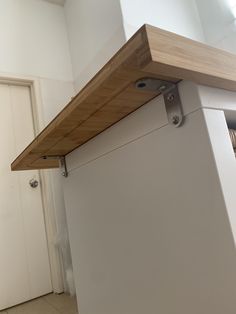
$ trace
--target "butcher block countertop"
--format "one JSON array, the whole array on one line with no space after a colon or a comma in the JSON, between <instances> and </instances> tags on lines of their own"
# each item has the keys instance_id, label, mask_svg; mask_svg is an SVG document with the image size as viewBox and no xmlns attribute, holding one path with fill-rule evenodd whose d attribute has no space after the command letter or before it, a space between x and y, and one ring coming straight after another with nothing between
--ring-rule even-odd
<instances>
[{"instance_id":1,"label":"butcher block countertop","mask_svg":"<svg viewBox=\"0 0 236 314\"><path fill-rule=\"evenodd\" d=\"M45 156L64 156L88 141L158 95L159 90L149 91L136 88L136 83L139 79L148 78L156 78L177 83L181 80L188 80L205 85L229 90L236 91L236 56L227 52L216 49L203 44L145 24L114 56L69 103L55 118L13 162L11 166L12 170L46 169L59 167L58 159L45 158Z\"/></svg>"}]
</instances>

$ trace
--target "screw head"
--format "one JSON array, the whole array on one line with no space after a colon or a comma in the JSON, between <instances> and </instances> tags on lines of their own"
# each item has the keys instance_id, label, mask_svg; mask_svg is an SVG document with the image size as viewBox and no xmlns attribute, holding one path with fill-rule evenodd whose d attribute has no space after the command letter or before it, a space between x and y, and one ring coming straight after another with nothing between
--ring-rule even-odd
<instances>
[{"instance_id":1,"label":"screw head","mask_svg":"<svg viewBox=\"0 0 236 314\"><path fill-rule=\"evenodd\" d=\"M174 94L170 93L169 95L168 93L167 100L169 101L173 101L175 97Z\"/></svg>"},{"instance_id":2,"label":"screw head","mask_svg":"<svg viewBox=\"0 0 236 314\"><path fill-rule=\"evenodd\" d=\"M142 89L146 87L146 83L143 81L139 81L141 82L138 82L136 86L138 86L136 87Z\"/></svg>"},{"instance_id":3,"label":"screw head","mask_svg":"<svg viewBox=\"0 0 236 314\"><path fill-rule=\"evenodd\" d=\"M171 118L173 124L176 125L180 122L180 117L176 115Z\"/></svg>"}]
</instances>

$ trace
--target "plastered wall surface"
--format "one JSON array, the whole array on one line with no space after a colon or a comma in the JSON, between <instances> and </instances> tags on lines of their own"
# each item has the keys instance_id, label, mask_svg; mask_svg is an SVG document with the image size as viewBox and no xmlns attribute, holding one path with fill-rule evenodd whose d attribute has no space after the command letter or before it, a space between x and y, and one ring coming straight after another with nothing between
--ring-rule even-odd
<instances>
[{"instance_id":1,"label":"plastered wall surface","mask_svg":"<svg viewBox=\"0 0 236 314\"><path fill-rule=\"evenodd\" d=\"M39 79L41 84L41 94L43 102L43 111L46 124L58 113L74 93L73 88L73 78L67 32L63 7L39 0L1 0L0 5L0 72L2 76L30 76Z\"/></svg>"},{"instance_id":2,"label":"plastered wall surface","mask_svg":"<svg viewBox=\"0 0 236 314\"><path fill-rule=\"evenodd\" d=\"M126 41L123 24L121 9L119 0L102 0L98 1L90 0L67 0L65 6L65 13L67 24L73 71L76 91L79 91L113 55Z\"/></svg>"},{"instance_id":3,"label":"plastered wall surface","mask_svg":"<svg viewBox=\"0 0 236 314\"><path fill-rule=\"evenodd\" d=\"M235 16L230 5L234 1L226 0L206 0L208 1L200 0L196 0L196 2L198 9L206 40L207 43L211 45L230 52L236 53L236 38L235 34L236 30Z\"/></svg>"},{"instance_id":4,"label":"plastered wall surface","mask_svg":"<svg viewBox=\"0 0 236 314\"><path fill-rule=\"evenodd\" d=\"M59 79L63 81L68 81L72 80L72 75L70 61L70 54L68 44L64 17L63 8L43 1L33 0L0 0L0 42L1 46L0 57L0 68L1 72L8 72L28 75L32 75L45 78L55 79Z\"/></svg>"},{"instance_id":5,"label":"plastered wall surface","mask_svg":"<svg viewBox=\"0 0 236 314\"><path fill-rule=\"evenodd\" d=\"M144 1L140 0L120 0L122 10L126 39L130 38L144 23L149 24L184 36L199 41L205 41L204 36L198 11L195 0L168 0L164 1L158 0L148 0Z\"/></svg>"}]
</instances>

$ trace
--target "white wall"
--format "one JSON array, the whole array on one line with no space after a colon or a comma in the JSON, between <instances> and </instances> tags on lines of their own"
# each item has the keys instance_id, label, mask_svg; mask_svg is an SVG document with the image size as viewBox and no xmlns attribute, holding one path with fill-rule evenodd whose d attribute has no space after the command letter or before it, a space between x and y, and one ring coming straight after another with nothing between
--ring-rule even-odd
<instances>
[{"instance_id":1,"label":"white wall","mask_svg":"<svg viewBox=\"0 0 236 314\"><path fill-rule=\"evenodd\" d=\"M120 0L122 9L123 16L126 35L128 39L139 27L146 23L190 38L200 41L204 41L204 37L202 28L196 5L195 0L145 0L147 1L139 0Z\"/></svg>"},{"instance_id":2,"label":"white wall","mask_svg":"<svg viewBox=\"0 0 236 314\"><path fill-rule=\"evenodd\" d=\"M41 77L56 79L60 79L64 81L72 79L70 59L63 9L59 6L54 5L49 3L37 0L1 0L0 3L0 68L1 72L11 72L21 74L29 74Z\"/></svg>"},{"instance_id":3,"label":"white wall","mask_svg":"<svg viewBox=\"0 0 236 314\"><path fill-rule=\"evenodd\" d=\"M74 88L73 81L68 81L58 80L46 78L40 78L40 82L42 101L43 108L44 114L44 122L46 126L55 116L55 115L61 111L75 93Z\"/></svg>"},{"instance_id":4,"label":"white wall","mask_svg":"<svg viewBox=\"0 0 236 314\"><path fill-rule=\"evenodd\" d=\"M236 27L235 20L229 5L230 1L228 0L195 0L198 7L200 17L203 27L207 43L214 46L231 52L236 53L236 35L235 37Z\"/></svg>"},{"instance_id":5,"label":"white wall","mask_svg":"<svg viewBox=\"0 0 236 314\"><path fill-rule=\"evenodd\" d=\"M119 0L101 0L97 1L91 0L66 0L65 11L67 22L71 53L73 70L76 90L80 90L94 75L113 55L125 42L125 36L123 27L121 10Z\"/></svg>"},{"instance_id":6,"label":"white wall","mask_svg":"<svg viewBox=\"0 0 236 314\"><path fill-rule=\"evenodd\" d=\"M45 124L61 109L74 93L73 88L73 78L64 12L62 7L47 2L36 0L0 0L0 71L1 75L16 75L33 76L40 79L42 86L42 95L44 108Z\"/></svg>"},{"instance_id":7,"label":"white wall","mask_svg":"<svg viewBox=\"0 0 236 314\"><path fill-rule=\"evenodd\" d=\"M76 90L79 91L94 75L114 54L129 38L137 29L145 23L148 23L153 25L200 41L204 41L204 37L196 5L194 0L148 0L144 1L140 0L102 0L98 1L90 0L66 0L65 10L72 60L72 65Z\"/></svg>"}]
</instances>

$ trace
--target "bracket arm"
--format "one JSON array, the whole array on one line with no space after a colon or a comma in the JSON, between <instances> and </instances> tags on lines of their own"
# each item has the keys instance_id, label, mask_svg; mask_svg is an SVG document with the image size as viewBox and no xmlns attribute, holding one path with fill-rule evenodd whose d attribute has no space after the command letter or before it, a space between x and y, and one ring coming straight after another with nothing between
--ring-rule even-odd
<instances>
[{"instance_id":1,"label":"bracket arm","mask_svg":"<svg viewBox=\"0 0 236 314\"><path fill-rule=\"evenodd\" d=\"M182 125L184 119L183 115L181 99L180 98L177 84L176 84L172 82L161 80L153 78L145 78L138 80L135 84L136 88L140 90L155 91L160 93L163 95L167 114L168 119L169 123L176 127L178 127Z\"/></svg>"},{"instance_id":2,"label":"bracket arm","mask_svg":"<svg viewBox=\"0 0 236 314\"><path fill-rule=\"evenodd\" d=\"M67 167L66 160L65 156L43 156L42 159L50 159L59 160L60 167L62 176L67 177L68 177L68 172Z\"/></svg>"}]
</instances>

